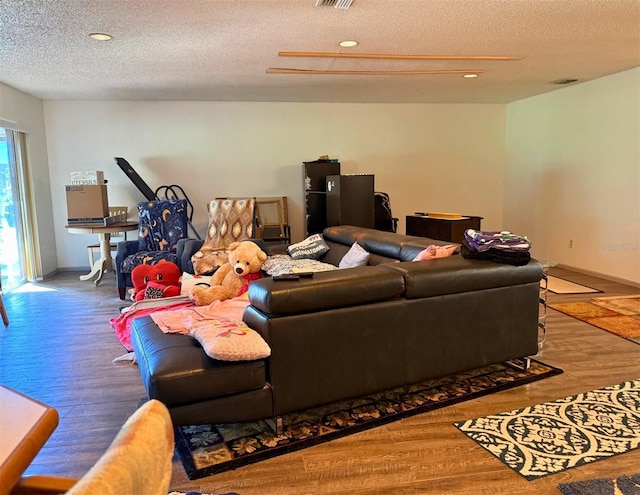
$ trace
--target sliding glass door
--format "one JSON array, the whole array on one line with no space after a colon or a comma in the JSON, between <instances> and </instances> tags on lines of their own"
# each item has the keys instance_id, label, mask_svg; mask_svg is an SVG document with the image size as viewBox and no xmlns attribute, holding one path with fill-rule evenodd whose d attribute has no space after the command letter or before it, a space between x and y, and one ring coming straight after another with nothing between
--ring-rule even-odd
<instances>
[{"instance_id":1,"label":"sliding glass door","mask_svg":"<svg viewBox=\"0 0 640 495\"><path fill-rule=\"evenodd\" d=\"M17 156L13 132L0 127L0 265L1 287L5 292L16 288L26 282L25 252L21 208L19 180L19 167L15 160Z\"/></svg>"}]
</instances>

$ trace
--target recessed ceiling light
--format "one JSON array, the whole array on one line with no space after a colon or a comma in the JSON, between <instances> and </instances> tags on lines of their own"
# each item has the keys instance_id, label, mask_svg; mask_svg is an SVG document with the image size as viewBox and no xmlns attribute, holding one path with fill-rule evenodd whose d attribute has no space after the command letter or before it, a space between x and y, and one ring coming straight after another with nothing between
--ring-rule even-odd
<instances>
[{"instance_id":1,"label":"recessed ceiling light","mask_svg":"<svg viewBox=\"0 0 640 495\"><path fill-rule=\"evenodd\" d=\"M339 43L340 46L343 47L353 47L358 45L358 42L356 41L351 40L347 40Z\"/></svg>"},{"instance_id":2,"label":"recessed ceiling light","mask_svg":"<svg viewBox=\"0 0 640 495\"><path fill-rule=\"evenodd\" d=\"M101 41L110 41L112 38L112 36L108 34L102 33L92 33L88 36L94 40Z\"/></svg>"},{"instance_id":3,"label":"recessed ceiling light","mask_svg":"<svg viewBox=\"0 0 640 495\"><path fill-rule=\"evenodd\" d=\"M478 74L472 73L468 74L465 74L461 77L466 78L477 78L478 76Z\"/></svg>"}]
</instances>

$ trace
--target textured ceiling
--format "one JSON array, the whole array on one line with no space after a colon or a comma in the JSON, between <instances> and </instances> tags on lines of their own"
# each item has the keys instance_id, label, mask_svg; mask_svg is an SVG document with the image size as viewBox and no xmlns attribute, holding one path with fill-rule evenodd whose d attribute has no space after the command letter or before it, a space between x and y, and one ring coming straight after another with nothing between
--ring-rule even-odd
<instances>
[{"instance_id":1,"label":"textured ceiling","mask_svg":"<svg viewBox=\"0 0 640 495\"><path fill-rule=\"evenodd\" d=\"M506 103L559 88L550 81L574 77L578 83L640 66L640 0L355 0L348 10L316 6L314 0L0 0L0 82L44 99L94 99L363 102L453 102ZM279 51L300 51L450 55L508 55L523 58L518 61L451 61L294 58L277 56ZM477 79L464 79L459 75L267 75L267 68L387 71L451 69L485 70ZM102 31L114 36L110 42L95 42L86 35ZM361 43L353 49L339 48L339 40L355 39Z\"/></svg>"}]
</instances>

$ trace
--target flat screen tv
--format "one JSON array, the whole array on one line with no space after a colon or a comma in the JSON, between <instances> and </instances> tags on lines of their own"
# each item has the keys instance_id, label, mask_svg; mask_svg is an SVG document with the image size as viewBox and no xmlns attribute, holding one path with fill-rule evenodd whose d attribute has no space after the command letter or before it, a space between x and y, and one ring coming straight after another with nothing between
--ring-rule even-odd
<instances>
[{"instance_id":1,"label":"flat screen tv","mask_svg":"<svg viewBox=\"0 0 640 495\"><path fill-rule=\"evenodd\" d=\"M129 163L128 161L123 158L119 157L115 157L114 159L118 165L148 201L151 201L157 199L155 192L151 189L148 185L138 174Z\"/></svg>"}]
</instances>

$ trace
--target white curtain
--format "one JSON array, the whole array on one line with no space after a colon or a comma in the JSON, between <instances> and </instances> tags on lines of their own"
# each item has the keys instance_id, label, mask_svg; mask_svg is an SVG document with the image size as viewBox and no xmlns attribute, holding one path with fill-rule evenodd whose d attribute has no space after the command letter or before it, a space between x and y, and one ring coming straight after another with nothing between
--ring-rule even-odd
<instances>
[{"instance_id":1,"label":"white curtain","mask_svg":"<svg viewBox=\"0 0 640 495\"><path fill-rule=\"evenodd\" d=\"M17 208L19 235L21 239L20 246L23 252L27 280L31 282L41 280L43 276L40 251L39 247L37 223L35 213L35 202L27 151L27 135L23 132L6 129L7 140L11 164L15 172L15 178L13 186L18 197Z\"/></svg>"}]
</instances>

